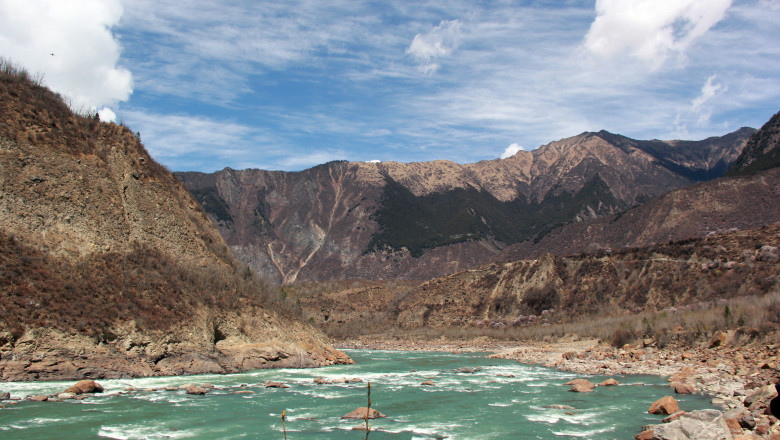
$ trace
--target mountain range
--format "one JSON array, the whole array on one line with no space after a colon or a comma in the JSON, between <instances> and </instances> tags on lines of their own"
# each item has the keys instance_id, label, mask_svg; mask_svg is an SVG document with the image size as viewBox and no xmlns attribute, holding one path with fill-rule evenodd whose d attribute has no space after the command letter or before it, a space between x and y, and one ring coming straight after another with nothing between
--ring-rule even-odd
<instances>
[{"instance_id":1,"label":"mountain range","mask_svg":"<svg viewBox=\"0 0 780 440\"><path fill-rule=\"evenodd\" d=\"M533 151L521 151L509 158L462 165L447 161L416 163L332 162L299 172L225 169L215 173L176 173L198 200L238 258L264 276L281 284L334 279L428 279L475 267L502 257L508 248L519 243L543 240L556 226L612 216L675 189L722 176L739 155L754 129L745 127L723 136L697 141L640 141L607 132L588 132L539 147Z\"/></svg>"}]
</instances>

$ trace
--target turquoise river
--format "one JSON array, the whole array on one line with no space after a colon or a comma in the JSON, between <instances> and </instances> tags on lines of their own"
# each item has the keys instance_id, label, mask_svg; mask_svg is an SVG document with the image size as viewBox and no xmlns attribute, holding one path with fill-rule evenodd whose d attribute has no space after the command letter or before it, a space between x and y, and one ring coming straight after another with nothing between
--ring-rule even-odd
<instances>
[{"instance_id":1,"label":"turquoise river","mask_svg":"<svg viewBox=\"0 0 780 440\"><path fill-rule=\"evenodd\" d=\"M366 382L371 381L372 407L386 414L388 418L373 420L369 439L627 439L637 434L643 425L660 422L662 417L646 413L649 405L671 391L664 378L651 376L615 376L622 385L615 387L597 387L593 393L572 393L563 383L582 376L599 382L606 377L577 375L546 368L523 365L514 361L487 358L483 355L428 352L346 350L357 364L316 369L261 370L241 374L101 380L106 392L81 401L43 402L20 401L0 411L0 439L252 439L284 439L281 414L287 410L286 439L362 439L366 433L350 430L360 421L339 419L343 415L366 404ZM75 382L0 383L0 391L9 391L13 397L59 393ZM176 386L209 383L216 387L205 396L191 396L182 391L143 391ZM687 411L713 407L703 396L677 396L681 408ZM317 377L333 380L341 378L362 378L362 383L316 385L312 380ZM265 380L282 381L290 386L286 389L264 388ZM548 409L548 405L569 405L575 409ZM464 367L476 368L473 373L455 371ZM140 391L121 394L129 386ZM421 386L429 378L436 386Z\"/></svg>"}]
</instances>

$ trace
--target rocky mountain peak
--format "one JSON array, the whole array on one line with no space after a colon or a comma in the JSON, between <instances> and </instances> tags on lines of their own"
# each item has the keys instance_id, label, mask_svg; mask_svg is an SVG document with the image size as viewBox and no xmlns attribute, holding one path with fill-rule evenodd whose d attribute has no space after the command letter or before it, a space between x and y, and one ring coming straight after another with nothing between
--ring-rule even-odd
<instances>
[{"instance_id":1,"label":"rocky mountain peak","mask_svg":"<svg viewBox=\"0 0 780 440\"><path fill-rule=\"evenodd\" d=\"M444 160L414 163L381 162L373 163L333 162L296 173L273 172L260 170L224 171L212 174L184 173L177 174L205 208L240 260L281 283L329 278L431 278L490 260L506 246L545 234L557 224L614 214L668 191L721 175L741 150L748 134L726 136L702 141L640 141L602 131L583 134L556 141L532 151L521 151L511 157L463 165Z\"/></svg>"}]
</instances>

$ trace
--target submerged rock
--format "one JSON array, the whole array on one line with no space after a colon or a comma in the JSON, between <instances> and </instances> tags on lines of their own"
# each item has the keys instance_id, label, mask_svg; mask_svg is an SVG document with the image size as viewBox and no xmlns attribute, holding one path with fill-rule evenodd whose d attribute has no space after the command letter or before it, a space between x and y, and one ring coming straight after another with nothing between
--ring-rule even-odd
<instances>
[{"instance_id":1,"label":"submerged rock","mask_svg":"<svg viewBox=\"0 0 780 440\"><path fill-rule=\"evenodd\" d=\"M289 386L281 382L267 380L264 384L266 388L289 388Z\"/></svg>"},{"instance_id":2,"label":"submerged rock","mask_svg":"<svg viewBox=\"0 0 780 440\"><path fill-rule=\"evenodd\" d=\"M572 406L560 404L554 404L544 407L547 408L551 409L568 410L575 410L576 408Z\"/></svg>"}]
</instances>

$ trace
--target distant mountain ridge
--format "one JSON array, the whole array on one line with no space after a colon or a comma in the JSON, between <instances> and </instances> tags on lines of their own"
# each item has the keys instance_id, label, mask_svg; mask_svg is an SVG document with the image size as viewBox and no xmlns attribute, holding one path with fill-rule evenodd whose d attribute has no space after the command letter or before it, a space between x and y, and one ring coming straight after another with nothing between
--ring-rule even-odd
<instances>
[{"instance_id":1,"label":"distant mountain ridge","mask_svg":"<svg viewBox=\"0 0 780 440\"><path fill-rule=\"evenodd\" d=\"M428 279L482 264L495 258L506 246L546 235L556 225L616 214L669 191L723 175L741 151L753 129L742 128L730 134L701 141L639 141L606 132L587 133L547 144L533 151L521 151L509 158L462 165L447 161L416 163L366 163L332 162L297 173L227 169L214 173L176 173L201 204L239 259L265 275L282 283L347 278L377 279L386 278Z\"/></svg>"},{"instance_id":2,"label":"distant mountain ridge","mask_svg":"<svg viewBox=\"0 0 780 440\"><path fill-rule=\"evenodd\" d=\"M726 175L731 176L754 174L762 170L774 168L780 166L780 112L778 112L754 135L750 138L743 152L730 169Z\"/></svg>"}]
</instances>

